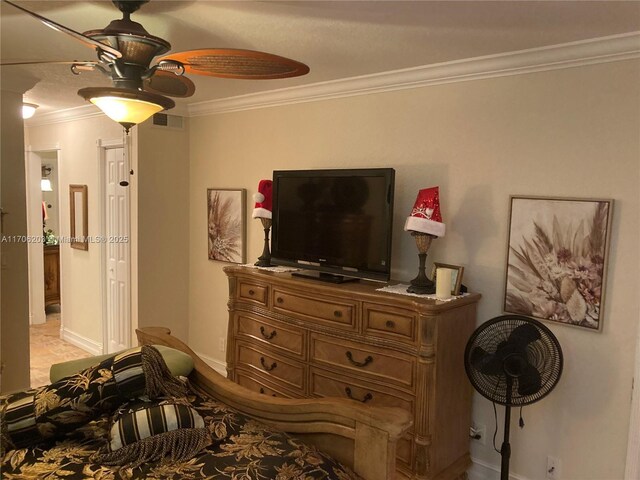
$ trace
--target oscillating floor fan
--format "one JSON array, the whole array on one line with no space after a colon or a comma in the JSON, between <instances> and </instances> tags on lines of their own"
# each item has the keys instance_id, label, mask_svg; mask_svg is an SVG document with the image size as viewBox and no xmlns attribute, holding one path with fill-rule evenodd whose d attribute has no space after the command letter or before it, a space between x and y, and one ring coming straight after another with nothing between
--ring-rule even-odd
<instances>
[{"instance_id":1,"label":"oscillating floor fan","mask_svg":"<svg viewBox=\"0 0 640 480\"><path fill-rule=\"evenodd\" d=\"M511 407L528 405L545 397L557 384L561 376L563 365L562 351L559 342L550 330L543 324L528 317L517 315L504 315L489 320L476 329L467 343L464 360L466 373L475 389L486 398L505 407L504 435L501 450L501 480L508 480L509 472L510 447L509 440Z\"/></svg>"}]
</instances>

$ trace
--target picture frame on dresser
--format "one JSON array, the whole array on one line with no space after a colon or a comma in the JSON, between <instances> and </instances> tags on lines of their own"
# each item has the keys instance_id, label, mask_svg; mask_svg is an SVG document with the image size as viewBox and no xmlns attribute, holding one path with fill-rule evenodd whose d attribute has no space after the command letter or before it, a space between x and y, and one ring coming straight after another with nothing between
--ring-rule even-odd
<instances>
[{"instance_id":1,"label":"picture frame on dresser","mask_svg":"<svg viewBox=\"0 0 640 480\"><path fill-rule=\"evenodd\" d=\"M448 269L452 271L451 280L452 284L451 289L451 295L455 296L460 294L461 287L462 283L462 279L464 271L464 267L455 265L434 262L432 272L431 278L435 285L437 274L437 268L444 268Z\"/></svg>"},{"instance_id":2,"label":"picture frame on dresser","mask_svg":"<svg viewBox=\"0 0 640 480\"><path fill-rule=\"evenodd\" d=\"M613 199L527 196L512 195L510 199L510 211L504 301L504 312L530 316L542 320L582 328L593 331L601 331L613 203Z\"/></svg>"},{"instance_id":3,"label":"picture frame on dresser","mask_svg":"<svg viewBox=\"0 0 640 480\"><path fill-rule=\"evenodd\" d=\"M208 258L211 260L242 264L246 262L246 189L231 189L209 188L207 192L207 204Z\"/></svg>"}]
</instances>

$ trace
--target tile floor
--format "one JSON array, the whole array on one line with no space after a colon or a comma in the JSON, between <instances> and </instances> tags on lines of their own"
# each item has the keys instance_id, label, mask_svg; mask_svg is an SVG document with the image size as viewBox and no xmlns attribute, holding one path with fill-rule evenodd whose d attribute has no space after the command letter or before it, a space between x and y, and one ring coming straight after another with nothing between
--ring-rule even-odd
<instances>
[{"instance_id":1,"label":"tile floor","mask_svg":"<svg viewBox=\"0 0 640 480\"><path fill-rule=\"evenodd\" d=\"M77 347L66 342L60 338L60 312L58 308L54 308L49 307L47 311L47 319L45 324L30 325L30 380L32 388L48 384L49 383L49 369L52 364L91 356L91 354Z\"/></svg>"}]
</instances>

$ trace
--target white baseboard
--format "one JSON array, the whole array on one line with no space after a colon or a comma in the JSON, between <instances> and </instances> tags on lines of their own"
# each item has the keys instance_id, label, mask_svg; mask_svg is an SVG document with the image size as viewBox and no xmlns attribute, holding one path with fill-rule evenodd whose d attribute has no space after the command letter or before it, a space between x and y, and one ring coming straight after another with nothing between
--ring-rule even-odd
<instances>
[{"instance_id":1,"label":"white baseboard","mask_svg":"<svg viewBox=\"0 0 640 480\"><path fill-rule=\"evenodd\" d=\"M472 466L467 472L469 480L500 480L501 466L487 463L487 462L472 457ZM525 477L510 472L509 477L510 480L530 480Z\"/></svg>"},{"instance_id":2,"label":"white baseboard","mask_svg":"<svg viewBox=\"0 0 640 480\"><path fill-rule=\"evenodd\" d=\"M226 362L222 362L218 360L212 358L199 352L195 352L200 358L212 368L222 375L226 378L227 377Z\"/></svg>"},{"instance_id":3,"label":"white baseboard","mask_svg":"<svg viewBox=\"0 0 640 480\"><path fill-rule=\"evenodd\" d=\"M61 338L67 342L77 347L82 349L95 356L103 354L103 348L101 343L94 341L72 331L66 328L62 327L60 333L61 331Z\"/></svg>"}]
</instances>

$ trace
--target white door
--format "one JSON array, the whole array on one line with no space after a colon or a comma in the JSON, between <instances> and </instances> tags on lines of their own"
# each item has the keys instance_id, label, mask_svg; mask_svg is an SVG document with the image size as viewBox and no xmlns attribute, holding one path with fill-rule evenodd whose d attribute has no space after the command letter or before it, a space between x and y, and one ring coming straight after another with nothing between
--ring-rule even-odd
<instances>
[{"instance_id":1,"label":"white door","mask_svg":"<svg viewBox=\"0 0 640 480\"><path fill-rule=\"evenodd\" d=\"M131 344L130 324L131 310L130 303L131 299L130 290L130 242L129 188L120 186L119 182L122 178L126 178L125 165L125 148L106 148L105 153L105 234L103 239L105 243L106 273L106 354L129 348Z\"/></svg>"}]
</instances>

